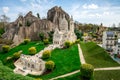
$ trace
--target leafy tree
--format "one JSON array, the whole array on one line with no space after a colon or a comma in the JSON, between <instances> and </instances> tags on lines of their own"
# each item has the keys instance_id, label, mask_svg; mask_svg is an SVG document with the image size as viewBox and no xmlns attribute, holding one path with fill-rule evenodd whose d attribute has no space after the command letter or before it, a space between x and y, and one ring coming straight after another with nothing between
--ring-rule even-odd
<instances>
[{"instance_id":1,"label":"leafy tree","mask_svg":"<svg viewBox=\"0 0 120 80\"><path fill-rule=\"evenodd\" d=\"M40 16L39 13L37 13L37 16L40 20Z\"/></svg>"},{"instance_id":2,"label":"leafy tree","mask_svg":"<svg viewBox=\"0 0 120 80\"><path fill-rule=\"evenodd\" d=\"M2 46L3 53L4 52L6 53L10 51L10 46L9 45L6 45Z\"/></svg>"},{"instance_id":3,"label":"leafy tree","mask_svg":"<svg viewBox=\"0 0 120 80\"><path fill-rule=\"evenodd\" d=\"M45 34L41 32L39 35L39 36L41 40L42 41L43 41L45 37L44 35Z\"/></svg>"},{"instance_id":4,"label":"leafy tree","mask_svg":"<svg viewBox=\"0 0 120 80\"><path fill-rule=\"evenodd\" d=\"M55 66L55 63L52 61L47 61L45 64L46 69L49 70L53 70Z\"/></svg>"},{"instance_id":5,"label":"leafy tree","mask_svg":"<svg viewBox=\"0 0 120 80\"><path fill-rule=\"evenodd\" d=\"M18 59L20 57L21 53L20 50L19 52L15 52L13 55L13 57L14 59Z\"/></svg>"},{"instance_id":6,"label":"leafy tree","mask_svg":"<svg viewBox=\"0 0 120 80\"><path fill-rule=\"evenodd\" d=\"M36 54L37 51L35 47L31 47L30 49L29 47L29 54L32 55Z\"/></svg>"},{"instance_id":7,"label":"leafy tree","mask_svg":"<svg viewBox=\"0 0 120 80\"><path fill-rule=\"evenodd\" d=\"M50 58L51 56L51 51L49 50L47 50L43 52L42 57L44 59Z\"/></svg>"},{"instance_id":8,"label":"leafy tree","mask_svg":"<svg viewBox=\"0 0 120 80\"><path fill-rule=\"evenodd\" d=\"M82 64L80 68L81 76L82 80L91 80L93 77L94 67L90 64Z\"/></svg>"}]
</instances>

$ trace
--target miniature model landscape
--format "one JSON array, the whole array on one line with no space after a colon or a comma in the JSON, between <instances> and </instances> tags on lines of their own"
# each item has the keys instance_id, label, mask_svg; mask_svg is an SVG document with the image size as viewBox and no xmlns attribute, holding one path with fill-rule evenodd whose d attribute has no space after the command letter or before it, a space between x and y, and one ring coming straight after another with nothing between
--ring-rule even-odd
<instances>
[{"instance_id":1,"label":"miniature model landscape","mask_svg":"<svg viewBox=\"0 0 120 80\"><path fill-rule=\"evenodd\" d=\"M109 29L102 24L98 25L92 24L83 24L74 22L74 20L72 16L70 18L69 14L64 11L61 7L56 6L47 11L47 18L41 19L40 18L39 14L37 14L37 17L32 14L32 11L28 12L25 16L21 15L13 22L9 23L5 23L7 24L5 28L1 28L1 40L0 65L0 80L119 80L120 72L120 64L119 57L120 51L119 47L120 41L119 37L120 37L118 29L113 31L113 27Z\"/></svg>"}]
</instances>

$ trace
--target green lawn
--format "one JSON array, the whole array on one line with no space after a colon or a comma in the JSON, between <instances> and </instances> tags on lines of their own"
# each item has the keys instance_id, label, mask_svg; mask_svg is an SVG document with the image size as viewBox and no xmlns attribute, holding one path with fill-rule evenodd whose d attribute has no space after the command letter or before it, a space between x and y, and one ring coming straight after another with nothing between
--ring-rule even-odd
<instances>
[{"instance_id":1,"label":"green lawn","mask_svg":"<svg viewBox=\"0 0 120 80\"><path fill-rule=\"evenodd\" d=\"M73 75L62 78L56 79L59 80L80 80L80 73L75 73L77 74L73 74Z\"/></svg>"},{"instance_id":2,"label":"green lawn","mask_svg":"<svg viewBox=\"0 0 120 80\"><path fill-rule=\"evenodd\" d=\"M0 60L4 62L5 65L10 67L10 68L14 69L14 64L13 66L14 61L11 61L8 63L9 62L5 63L4 61L8 56L12 56L15 52L17 52L21 50L23 51L23 54L29 54L28 49L33 46L34 47L36 47L37 51L38 52L43 49L44 49L45 46L44 45L42 42L31 42L25 45L23 44L18 45L17 47L13 48L7 53L0 52ZM36 44L39 43L38 45Z\"/></svg>"},{"instance_id":3,"label":"green lawn","mask_svg":"<svg viewBox=\"0 0 120 80\"><path fill-rule=\"evenodd\" d=\"M92 64L95 68L108 67L120 66L120 65L113 60L112 59L104 49L100 47L95 43L91 42L87 42L87 43L82 42L80 43L83 53L84 57L87 63Z\"/></svg>"},{"instance_id":4,"label":"green lawn","mask_svg":"<svg viewBox=\"0 0 120 80\"><path fill-rule=\"evenodd\" d=\"M106 71L95 71L94 74L95 72L94 76L95 80L120 80L120 70L110 70Z\"/></svg>"},{"instance_id":5,"label":"green lawn","mask_svg":"<svg viewBox=\"0 0 120 80\"><path fill-rule=\"evenodd\" d=\"M54 70L50 73L45 75L40 76L36 76L36 77L40 78L39 77L43 79L43 80L47 80L51 78L56 77L60 75L66 74L67 73L80 69L80 61L79 63L80 59L79 61L78 47L79 46L75 45L67 49L58 49L58 48L52 51L52 54L50 59L48 60L53 60L55 62L56 66Z\"/></svg>"}]
</instances>

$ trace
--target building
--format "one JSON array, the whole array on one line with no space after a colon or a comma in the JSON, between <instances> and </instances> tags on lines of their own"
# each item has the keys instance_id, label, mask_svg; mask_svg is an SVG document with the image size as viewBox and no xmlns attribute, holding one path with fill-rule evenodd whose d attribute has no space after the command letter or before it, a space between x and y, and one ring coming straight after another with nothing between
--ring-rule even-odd
<instances>
[{"instance_id":1,"label":"building","mask_svg":"<svg viewBox=\"0 0 120 80\"><path fill-rule=\"evenodd\" d=\"M74 24L72 16L70 20L69 21L69 22L65 19L65 15L62 15L64 16L60 18L59 21L59 28L60 29L56 28L53 36L53 44L60 48L63 47L65 42L67 41L74 42L77 38L74 32Z\"/></svg>"},{"instance_id":2,"label":"building","mask_svg":"<svg viewBox=\"0 0 120 80\"><path fill-rule=\"evenodd\" d=\"M104 46L102 47L108 51L112 52L116 45L116 32L110 31L107 31L103 32L103 41L102 39L103 43L102 46Z\"/></svg>"},{"instance_id":3,"label":"building","mask_svg":"<svg viewBox=\"0 0 120 80\"><path fill-rule=\"evenodd\" d=\"M14 63L14 64L16 68L14 70L15 73L18 73L24 75L30 74L35 75L40 75L44 72L45 68L45 62L43 60L36 56L33 56L21 54L20 58Z\"/></svg>"},{"instance_id":4,"label":"building","mask_svg":"<svg viewBox=\"0 0 120 80\"><path fill-rule=\"evenodd\" d=\"M118 39L115 49L115 52L113 53L120 55L120 39Z\"/></svg>"}]
</instances>

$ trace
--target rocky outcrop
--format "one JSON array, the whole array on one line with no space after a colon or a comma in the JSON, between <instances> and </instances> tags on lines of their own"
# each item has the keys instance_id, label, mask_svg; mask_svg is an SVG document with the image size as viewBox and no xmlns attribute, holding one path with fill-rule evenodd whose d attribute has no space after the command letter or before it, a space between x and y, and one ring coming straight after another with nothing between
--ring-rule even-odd
<instances>
[{"instance_id":1,"label":"rocky outcrop","mask_svg":"<svg viewBox=\"0 0 120 80\"><path fill-rule=\"evenodd\" d=\"M30 38L32 40L39 40L39 33L42 32L46 35L47 38L48 36L48 32L53 31L54 31L57 26L58 28L62 25L60 23L61 18L65 17L65 18L67 21L68 22L70 18L68 14L64 11L63 11L61 7L58 7L56 6L52 8L48 11L47 15L47 19L40 19L34 16L31 11L29 12L24 16L20 16L16 19L17 20L9 24L5 30L5 32L2 36L4 39L13 40L14 44L14 45L18 45L19 43L24 42L22 41L26 38ZM62 24L64 24L63 22Z\"/></svg>"},{"instance_id":2,"label":"rocky outcrop","mask_svg":"<svg viewBox=\"0 0 120 80\"><path fill-rule=\"evenodd\" d=\"M70 16L63 10L62 9L61 7L56 6L52 8L48 11L47 15L47 19L54 23L60 30L60 25L59 25L61 21L60 20L62 17L63 19L65 15L66 20L69 21L70 20Z\"/></svg>"}]
</instances>

